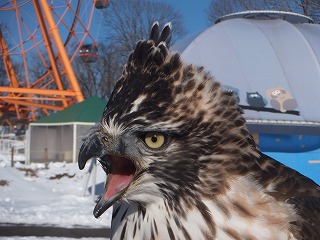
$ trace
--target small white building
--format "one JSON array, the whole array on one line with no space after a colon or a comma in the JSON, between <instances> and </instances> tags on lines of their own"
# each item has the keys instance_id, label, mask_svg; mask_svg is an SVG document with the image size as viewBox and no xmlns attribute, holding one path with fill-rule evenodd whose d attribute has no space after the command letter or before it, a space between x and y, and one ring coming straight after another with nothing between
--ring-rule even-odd
<instances>
[{"instance_id":1,"label":"small white building","mask_svg":"<svg viewBox=\"0 0 320 240\"><path fill-rule=\"evenodd\" d=\"M97 97L91 97L64 110L41 119L30 124L26 136L26 163L35 162L46 162L44 161L52 162L57 161L76 162L79 150L82 144L84 135L87 135L91 128L98 122L102 115L103 110L107 102L104 100Z\"/></svg>"}]
</instances>

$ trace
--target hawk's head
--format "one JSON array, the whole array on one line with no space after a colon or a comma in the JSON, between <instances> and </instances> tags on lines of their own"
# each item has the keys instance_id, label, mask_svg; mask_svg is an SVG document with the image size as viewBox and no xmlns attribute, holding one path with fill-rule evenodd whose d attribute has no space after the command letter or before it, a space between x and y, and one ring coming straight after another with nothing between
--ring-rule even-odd
<instances>
[{"instance_id":1,"label":"hawk's head","mask_svg":"<svg viewBox=\"0 0 320 240\"><path fill-rule=\"evenodd\" d=\"M171 27L168 23L159 34L158 23L154 23L149 40L139 41L124 67L123 74L118 81L104 112L98 128L84 143L80 150L79 157L79 167L83 169L87 160L93 157L98 158L108 177L104 193L94 211L94 215L98 217L117 200L134 201L144 205L164 199L177 209L182 202L192 203L199 195L212 198L215 193L222 193L228 186L226 180L230 174L244 174L252 164L249 159L258 155L254 142L245 125L245 121L234 97L229 93L223 91L219 83L214 80L203 68L183 63L180 58L178 53L169 53L168 48L168 40L171 35Z\"/></svg>"}]
</instances>

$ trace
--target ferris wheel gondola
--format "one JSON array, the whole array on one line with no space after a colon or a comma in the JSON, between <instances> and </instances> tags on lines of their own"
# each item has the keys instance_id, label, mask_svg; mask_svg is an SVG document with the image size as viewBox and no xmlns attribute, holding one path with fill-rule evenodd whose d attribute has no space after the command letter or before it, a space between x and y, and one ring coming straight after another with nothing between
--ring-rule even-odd
<instances>
[{"instance_id":1,"label":"ferris wheel gondola","mask_svg":"<svg viewBox=\"0 0 320 240\"><path fill-rule=\"evenodd\" d=\"M95 3L95 7L98 9L104 9L109 7L110 3L110 1L108 0L97 0Z\"/></svg>"},{"instance_id":2,"label":"ferris wheel gondola","mask_svg":"<svg viewBox=\"0 0 320 240\"><path fill-rule=\"evenodd\" d=\"M80 55L81 58L83 62L87 63L91 63L96 62L99 57L98 52L98 48L96 44L86 44L82 46L79 51Z\"/></svg>"}]
</instances>

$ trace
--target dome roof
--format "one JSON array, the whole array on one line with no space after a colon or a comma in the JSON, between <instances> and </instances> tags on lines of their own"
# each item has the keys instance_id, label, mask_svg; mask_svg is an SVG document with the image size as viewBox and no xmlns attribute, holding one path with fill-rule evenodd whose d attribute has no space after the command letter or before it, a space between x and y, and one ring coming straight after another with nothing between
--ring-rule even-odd
<instances>
[{"instance_id":1,"label":"dome roof","mask_svg":"<svg viewBox=\"0 0 320 240\"><path fill-rule=\"evenodd\" d=\"M280 19L288 21L288 22L296 24L297 23L313 23L313 21L310 17L303 15L291 12L278 11L264 10L253 10L251 11L246 11L229 14L226 15L221 17L222 18L217 19L215 23L219 23L219 22L231 19L240 18L250 19L257 20L269 20Z\"/></svg>"},{"instance_id":2,"label":"dome roof","mask_svg":"<svg viewBox=\"0 0 320 240\"><path fill-rule=\"evenodd\" d=\"M244 110L244 115L251 130L257 132L302 134L320 134L320 24L312 24L312 19L298 14L270 11L251 11L228 15L217 20L218 23L201 32L188 37L173 45L171 49L178 51L186 62L205 67L224 87L228 91L233 91L237 96L240 105Z\"/></svg>"}]
</instances>

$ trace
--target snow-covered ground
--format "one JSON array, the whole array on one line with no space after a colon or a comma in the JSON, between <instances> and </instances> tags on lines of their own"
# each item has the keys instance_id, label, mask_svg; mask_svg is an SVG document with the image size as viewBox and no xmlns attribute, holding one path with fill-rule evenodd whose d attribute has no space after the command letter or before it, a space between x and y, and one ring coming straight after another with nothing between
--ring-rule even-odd
<instances>
[{"instance_id":1,"label":"snow-covered ground","mask_svg":"<svg viewBox=\"0 0 320 240\"><path fill-rule=\"evenodd\" d=\"M89 184L84 192L85 181L88 176L88 169L90 164L88 164L84 170L80 171L76 163L50 163L47 170L43 164L35 164L27 165L17 162L14 167L11 167L10 154L0 154L0 224L28 224L51 225L62 227L95 227L110 227L111 219L111 209L109 210L98 219L94 218L92 212L95 205L94 199L90 194L93 178L92 173L89 179ZM96 183L102 186L105 179L105 175L99 165L97 168ZM19 160L24 160L21 155ZM33 239L31 238L18 238L21 239Z\"/></svg>"}]
</instances>

